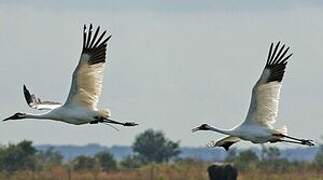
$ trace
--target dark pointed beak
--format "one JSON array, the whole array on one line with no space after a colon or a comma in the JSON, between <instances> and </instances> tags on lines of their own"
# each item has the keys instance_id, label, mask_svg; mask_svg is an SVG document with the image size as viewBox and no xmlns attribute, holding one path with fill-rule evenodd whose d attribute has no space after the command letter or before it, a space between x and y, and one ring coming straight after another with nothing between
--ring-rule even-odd
<instances>
[{"instance_id":1,"label":"dark pointed beak","mask_svg":"<svg viewBox=\"0 0 323 180\"><path fill-rule=\"evenodd\" d=\"M12 119L13 116L11 116L9 117L4 119L3 121L7 121Z\"/></svg>"},{"instance_id":2,"label":"dark pointed beak","mask_svg":"<svg viewBox=\"0 0 323 180\"><path fill-rule=\"evenodd\" d=\"M192 129L192 133L196 132L196 131L200 130L200 127L197 127Z\"/></svg>"}]
</instances>

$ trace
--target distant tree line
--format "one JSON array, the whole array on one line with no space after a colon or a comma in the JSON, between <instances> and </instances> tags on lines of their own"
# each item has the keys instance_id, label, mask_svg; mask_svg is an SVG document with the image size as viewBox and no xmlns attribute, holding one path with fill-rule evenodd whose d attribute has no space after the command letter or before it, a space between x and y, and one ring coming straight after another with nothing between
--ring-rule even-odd
<instances>
[{"instance_id":1,"label":"distant tree line","mask_svg":"<svg viewBox=\"0 0 323 180\"><path fill-rule=\"evenodd\" d=\"M49 148L45 151L39 151L33 146L31 141L23 141L17 144L10 144L7 146L0 146L0 171L8 173L12 173L16 171L23 170L32 171L49 169L56 166L61 166L74 171L103 171L107 172L122 169L135 169L152 162L157 163L162 163L167 162L178 155L180 153L179 148L179 142L174 142L166 138L162 132L149 129L136 137L132 147L134 152L134 156L129 156L118 163L109 151L103 151L98 153L93 156L86 156L82 155L77 157L70 161L65 162L63 156L52 148Z\"/></svg>"},{"instance_id":2,"label":"distant tree line","mask_svg":"<svg viewBox=\"0 0 323 180\"><path fill-rule=\"evenodd\" d=\"M93 156L79 156L69 161L64 161L64 157L58 152L51 147L44 151L39 151L33 146L31 141L23 141L17 144L4 145L0 146L0 172L11 174L16 171L45 171L55 167L61 167L70 171L95 171L106 172L124 170L130 170L151 164L165 164L171 161L176 164L189 164L197 162L191 159L179 159L178 156L180 153L179 146L179 142L174 142L166 138L164 134L160 131L156 131L149 129L135 137L132 147L134 154L125 158L118 162L109 151L103 151L98 153ZM313 162L301 161L291 161L282 157L279 149L271 146L267 147L263 146L262 151L258 155L250 149L237 152L234 148L229 151L227 156L225 162L233 163L240 171L251 170L263 170L277 172L281 172L292 169L307 168L323 170L323 145L319 145L319 150Z\"/></svg>"},{"instance_id":3,"label":"distant tree line","mask_svg":"<svg viewBox=\"0 0 323 180\"><path fill-rule=\"evenodd\" d=\"M259 155L250 149L245 150L238 153L234 148L229 151L228 155L225 159L226 162L233 163L239 170L243 171L258 170L262 170L274 172L279 173L277 172L282 172L290 170L304 170L307 168L312 170L316 169L319 171L323 169L323 146L322 143L319 147L318 153L316 154L315 158L312 162L306 161L291 161L286 158L282 157L280 150L276 147L270 147L262 146L262 150Z\"/></svg>"}]
</instances>

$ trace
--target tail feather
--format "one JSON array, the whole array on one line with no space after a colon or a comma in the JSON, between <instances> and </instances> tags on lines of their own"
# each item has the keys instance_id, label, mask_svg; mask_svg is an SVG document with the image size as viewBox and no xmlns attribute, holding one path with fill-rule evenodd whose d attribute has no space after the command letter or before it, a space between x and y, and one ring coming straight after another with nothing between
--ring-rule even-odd
<instances>
[{"instance_id":1,"label":"tail feather","mask_svg":"<svg viewBox=\"0 0 323 180\"><path fill-rule=\"evenodd\" d=\"M101 109L98 111L102 118L103 117L106 119L110 117L111 115L111 111L108 109Z\"/></svg>"},{"instance_id":2,"label":"tail feather","mask_svg":"<svg viewBox=\"0 0 323 180\"><path fill-rule=\"evenodd\" d=\"M284 126L275 130L279 131L278 132L284 135L288 135L288 131L287 126Z\"/></svg>"}]
</instances>

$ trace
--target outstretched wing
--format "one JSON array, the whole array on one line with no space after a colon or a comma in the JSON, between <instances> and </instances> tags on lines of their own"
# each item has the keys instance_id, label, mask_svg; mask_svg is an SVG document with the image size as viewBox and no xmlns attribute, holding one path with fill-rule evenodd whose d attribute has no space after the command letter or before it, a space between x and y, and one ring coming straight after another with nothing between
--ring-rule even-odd
<instances>
[{"instance_id":1,"label":"outstretched wing","mask_svg":"<svg viewBox=\"0 0 323 180\"><path fill-rule=\"evenodd\" d=\"M61 103L50 101L42 101L33 94L30 94L29 90L27 89L25 85L23 86L24 96L29 107L34 108L32 109L45 110L51 110L57 108L61 106Z\"/></svg>"},{"instance_id":2,"label":"outstretched wing","mask_svg":"<svg viewBox=\"0 0 323 180\"><path fill-rule=\"evenodd\" d=\"M286 48L284 44L280 49L280 42L278 42L273 50L273 43L271 44L266 65L259 80L257 82L253 88L252 92L252 96L248 114L245 121L242 123L247 124L259 124L267 126L271 126L276 120L278 113L279 100L280 96L281 83L285 70L287 64L287 60L292 56L292 54L286 55L290 47Z\"/></svg>"},{"instance_id":3,"label":"outstretched wing","mask_svg":"<svg viewBox=\"0 0 323 180\"><path fill-rule=\"evenodd\" d=\"M241 139L237 137L232 136L228 136L215 142L211 141L213 142L210 142L209 146L212 147L222 147L227 151L229 150L230 146L231 146L235 143L239 142Z\"/></svg>"},{"instance_id":4,"label":"outstretched wing","mask_svg":"<svg viewBox=\"0 0 323 180\"><path fill-rule=\"evenodd\" d=\"M105 61L107 42L112 36L105 37L106 31L105 31L97 38L99 33L100 27L97 28L92 38L92 23L89 28L88 32L86 32L86 27L84 24L83 37L83 47L81 57L78 65L73 73L72 85L70 90L69 95L65 104L70 104L84 106L90 109L96 109L99 98L101 94L103 79L103 74L105 65Z\"/></svg>"}]
</instances>

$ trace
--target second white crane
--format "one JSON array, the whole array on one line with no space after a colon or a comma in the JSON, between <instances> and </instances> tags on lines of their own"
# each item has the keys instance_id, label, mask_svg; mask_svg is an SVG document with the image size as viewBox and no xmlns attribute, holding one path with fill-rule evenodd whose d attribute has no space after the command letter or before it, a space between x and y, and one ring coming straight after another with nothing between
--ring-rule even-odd
<instances>
[{"instance_id":1,"label":"second white crane","mask_svg":"<svg viewBox=\"0 0 323 180\"><path fill-rule=\"evenodd\" d=\"M278 109L281 85L288 59L292 56L292 54L286 55L290 47L285 48L285 44L279 49L280 42L273 48L273 42L270 47L266 65L259 79L253 88L251 102L246 119L239 125L231 129L221 129L204 124L191 130L194 132L200 130L208 130L218 132L228 136L214 143L212 142L211 146L216 147L222 147L227 151L231 145L241 140L250 141L254 143L264 143L269 142L273 143L278 142L282 142L295 143L304 145L313 146L312 140L301 139L288 136L286 127L279 129L277 129L272 126L275 122L278 114Z\"/></svg>"}]
</instances>

